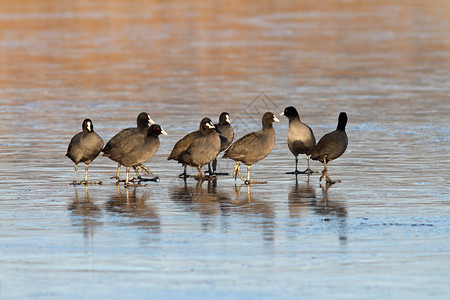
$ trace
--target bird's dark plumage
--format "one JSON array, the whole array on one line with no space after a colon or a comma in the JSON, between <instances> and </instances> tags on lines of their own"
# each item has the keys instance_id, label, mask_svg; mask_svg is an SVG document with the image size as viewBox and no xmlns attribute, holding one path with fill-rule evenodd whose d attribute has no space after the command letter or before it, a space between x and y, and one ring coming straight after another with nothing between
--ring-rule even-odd
<instances>
[{"instance_id":1,"label":"bird's dark plumage","mask_svg":"<svg viewBox=\"0 0 450 300\"><path fill-rule=\"evenodd\" d=\"M219 118L219 123L215 125L218 131L221 138L221 148L220 150L221 152L227 149L231 144L234 138L234 132L230 122L230 117L228 113L226 112L222 112Z\"/></svg>"},{"instance_id":2,"label":"bird's dark plumage","mask_svg":"<svg viewBox=\"0 0 450 300\"><path fill-rule=\"evenodd\" d=\"M200 123L199 126L199 130L190 133L186 135L175 144L170 154L167 159L170 160L175 160L179 162L180 156L183 152L187 150L194 141L198 138L202 136L202 127L206 126L206 123L210 123L212 121L208 118L203 118ZM184 164L184 172L179 176L182 177L187 177L186 170L186 164Z\"/></svg>"},{"instance_id":3,"label":"bird's dark plumage","mask_svg":"<svg viewBox=\"0 0 450 300\"><path fill-rule=\"evenodd\" d=\"M149 124L153 124L155 123L151 118L149 114L145 112L141 112L137 117L137 127L129 128L124 129L119 132L113 137L110 140L102 150L104 156L108 157L114 160L110 155L113 150L117 144L120 144L123 140L132 135L140 135L142 139L147 135L149 126ZM118 163L116 174L117 175L113 177L120 181L119 177L121 164ZM140 164L140 169L143 169L149 172L147 168ZM140 178L139 174L136 168L135 169L139 179Z\"/></svg>"},{"instance_id":4,"label":"bird's dark plumage","mask_svg":"<svg viewBox=\"0 0 450 300\"><path fill-rule=\"evenodd\" d=\"M309 126L301 122L300 117L297 111L294 107L290 106L285 108L285 110L279 115L284 115L288 118L289 122L288 137L288 146L291 152L295 157L296 165L295 172L288 172L292 174L305 173L312 173L309 166L309 157L313 150L315 146L316 142L313 132ZM299 172L297 168L298 162L298 154L305 154L307 159L308 167L304 172Z\"/></svg>"},{"instance_id":5,"label":"bird's dark plumage","mask_svg":"<svg viewBox=\"0 0 450 300\"><path fill-rule=\"evenodd\" d=\"M201 136L200 130L197 130L186 135L175 144L170 154L167 159L170 160L177 160L177 162L179 158L181 153L187 149L192 143L195 139Z\"/></svg>"},{"instance_id":6,"label":"bird's dark plumage","mask_svg":"<svg viewBox=\"0 0 450 300\"><path fill-rule=\"evenodd\" d=\"M332 184L336 183L330 179L327 172L327 163L341 156L345 151L347 147L348 143L348 138L345 129L348 120L346 112L341 112L338 119L338 124L336 130L332 132L325 134L319 141L313 150L311 156L312 160L317 160L324 163L324 169L321 176L320 180L325 176L328 183Z\"/></svg>"},{"instance_id":7,"label":"bird's dark plumage","mask_svg":"<svg viewBox=\"0 0 450 300\"><path fill-rule=\"evenodd\" d=\"M83 183L87 183L87 177L88 165L98 156L100 152L103 147L103 141L101 137L94 131L92 121L89 119L85 119L82 124L82 132L77 133L71 140L68 147L66 155L75 163L75 171L73 183L76 183L77 166L79 162L84 162L86 166L85 171L85 177Z\"/></svg>"},{"instance_id":8,"label":"bird's dark plumage","mask_svg":"<svg viewBox=\"0 0 450 300\"><path fill-rule=\"evenodd\" d=\"M200 124L199 135L192 142L187 149L180 153L178 161L184 165L188 165L192 167L196 167L199 173L199 177L204 177L201 171L201 167L209 163L215 159L220 151L221 143L219 135L216 131L216 129L209 118L204 118Z\"/></svg>"},{"instance_id":9,"label":"bird's dark plumage","mask_svg":"<svg viewBox=\"0 0 450 300\"><path fill-rule=\"evenodd\" d=\"M154 124L149 127L145 136L138 134L129 135L118 142L111 150L109 156L112 160L116 161L127 168L127 177L126 184L128 184L129 168L143 163L150 159L157 151L160 145L159 136L161 134L168 135L158 124Z\"/></svg>"},{"instance_id":10,"label":"bird's dark plumage","mask_svg":"<svg viewBox=\"0 0 450 300\"><path fill-rule=\"evenodd\" d=\"M239 166L240 161L248 166L247 183L249 180L250 166L256 162L266 157L272 150L275 143L275 132L272 123L280 121L270 112L266 112L262 118L262 123L263 127L261 130L247 134L236 141L225 151L223 158L229 158L235 160L237 163L235 167L235 176Z\"/></svg>"},{"instance_id":11,"label":"bird's dark plumage","mask_svg":"<svg viewBox=\"0 0 450 300\"><path fill-rule=\"evenodd\" d=\"M102 150L104 152L104 156L109 156L111 149L118 143L123 139L131 135L136 134L142 134L143 137L148 133L149 124L154 124L154 122L151 118L150 115L145 112L141 112L137 117L137 127L127 128L122 130L112 137Z\"/></svg>"},{"instance_id":12,"label":"bird's dark plumage","mask_svg":"<svg viewBox=\"0 0 450 300\"><path fill-rule=\"evenodd\" d=\"M220 152L221 152L227 149L231 144L234 138L234 133L233 129L231 125L230 115L226 112L222 112L219 118L219 123L215 124L216 128L217 132L218 131L221 142L221 147ZM216 173L217 163L217 159L218 158L214 159L212 163L208 165L208 168L209 172L213 174L219 174L217 173ZM223 175L227 175L227 173L219 173ZM211 164L212 166L212 171L211 168Z\"/></svg>"}]
</instances>

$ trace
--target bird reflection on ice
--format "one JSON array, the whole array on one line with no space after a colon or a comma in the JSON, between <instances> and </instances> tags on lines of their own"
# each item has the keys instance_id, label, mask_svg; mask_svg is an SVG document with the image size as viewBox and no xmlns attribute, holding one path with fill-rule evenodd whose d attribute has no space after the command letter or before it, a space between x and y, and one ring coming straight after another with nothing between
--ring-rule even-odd
<instances>
[{"instance_id":1,"label":"bird reflection on ice","mask_svg":"<svg viewBox=\"0 0 450 300\"><path fill-rule=\"evenodd\" d=\"M152 232L160 232L160 220L159 216L152 205L148 203L149 196L147 192L142 192L142 194L137 194L138 188L136 187L126 187L121 189L119 184L117 184L117 192L111 195L106 203L106 211L128 219L129 222L120 222L123 224L127 224L150 230Z\"/></svg>"},{"instance_id":2,"label":"bird reflection on ice","mask_svg":"<svg viewBox=\"0 0 450 300\"><path fill-rule=\"evenodd\" d=\"M338 228L339 240L341 244L346 244L347 238L347 232L346 228L347 226L346 221L348 214L347 208L344 203L330 199L328 191L332 185L327 183L324 188L321 184L322 194L322 199L318 202L314 208L314 212L319 215L323 216L322 220L325 222L329 222L337 218ZM332 221L331 224L335 224Z\"/></svg>"},{"instance_id":3,"label":"bird reflection on ice","mask_svg":"<svg viewBox=\"0 0 450 300\"><path fill-rule=\"evenodd\" d=\"M102 224L102 223L98 221L101 215L101 208L97 205L90 199L87 185L83 185L80 187L84 188L84 196L78 196L77 185L74 185L74 200L69 204L68 209L71 213L73 226L81 227L85 239L90 245L94 234L94 228Z\"/></svg>"},{"instance_id":4,"label":"bird reflection on ice","mask_svg":"<svg viewBox=\"0 0 450 300\"><path fill-rule=\"evenodd\" d=\"M308 174L306 184L299 184L298 179L298 175L296 175L295 183L292 187L290 192L288 196L289 204L289 212L291 218L298 218L316 204L316 193L315 188L310 185L310 177Z\"/></svg>"},{"instance_id":5,"label":"bird reflection on ice","mask_svg":"<svg viewBox=\"0 0 450 300\"><path fill-rule=\"evenodd\" d=\"M267 202L258 199L251 194L251 187L248 185L234 186L232 190L232 194L217 186L217 181L196 181L193 186L189 181L179 179L169 186L169 195L171 200L184 210L191 213L200 214L200 218L195 217L201 222L202 231L209 231L215 228L216 223L220 223L223 231L228 232L243 224L246 226L253 224L251 230L262 228L262 236L265 241L273 241L275 223L274 221L275 215L274 208ZM233 218L233 222L229 221ZM244 230L244 227L240 227Z\"/></svg>"}]
</instances>

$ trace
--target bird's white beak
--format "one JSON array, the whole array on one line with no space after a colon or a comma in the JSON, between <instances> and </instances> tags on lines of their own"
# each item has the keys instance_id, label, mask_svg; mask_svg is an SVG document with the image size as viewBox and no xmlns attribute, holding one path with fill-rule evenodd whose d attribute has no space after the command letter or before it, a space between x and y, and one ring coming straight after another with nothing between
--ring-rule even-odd
<instances>
[{"instance_id":1,"label":"bird's white beak","mask_svg":"<svg viewBox=\"0 0 450 300\"><path fill-rule=\"evenodd\" d=\"M161 134L166 135L168 135L166 131L165 130L161 128Z\"/></svg>"},{"instance_id":2,"label":"bird's white beak","mask_svg":"<svg viewBox=\"0 0 450 300\"><path fill-rule=\"evenodd\" d=\"M226 115L226 121L230 124L231 124L230 117L229 115Z\"/></svg>"},{"instance_id":3,"label":"bird's white beak","mask_svg":"<svg viewBox=\"0 0 450 300\"><path fill-rule=\"evenodd\" d=\"M279 119L274 116L273 119L274 122L280 122Z\"/></svg>"},{"instance_id":4,"label":"bird's white beak","mask_svg":"<svg viewBox=\"0 0 450 300\"><path fill-rule=\"evenodd\" d=\"M280 113L279 116L283 116L284 115L284 111Z\"/></svg>"},{"instance_id":5,"label":"bird's white beak","mask_svg":"<svg viewBox=\"0 0 450 300\"><path fill-rule=\"evenodd\" d=\"M207 122L209 123L206 123L207 127L211 129L212 129L216 127L211 123Z\"/></svg>"},{"instance_id":6,"label":"bird's white beak","mask_svg":"<svg viewBox=\"0 0 450 300\"><path fill-rule=\"evenodd\" d=\"M150 116L149 114L148 116L148 120L150 124L155 124L155 123Z\"/></svg>"}]
</instances>

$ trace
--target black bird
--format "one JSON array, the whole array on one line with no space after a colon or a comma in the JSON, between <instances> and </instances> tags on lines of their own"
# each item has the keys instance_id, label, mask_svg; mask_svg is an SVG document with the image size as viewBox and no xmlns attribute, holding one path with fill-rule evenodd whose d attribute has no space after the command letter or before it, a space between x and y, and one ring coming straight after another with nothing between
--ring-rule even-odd
<instances>
[{"instance_id":1,"label":"black bird","mask_svg":"<svg viewBox=\"0 0 450 300\"><path fill-rule=\"evenodd\" d=\"M100 184L100 181L96 182L87 182L87 174L89 165L99 154L103 147L103 141L101 137L94 131L92 121L89 119L85 119L82 124L82 132L77 133L71 140L68 147L66 155L68 157L75 163L75 168L74 175L73 184L77 184L76 178L77 176L78 163L83 162L85 163L85 173L84 180L79 182L81 184Z\"/></svg>"},{"instance_id":2,"label":"black bird","mask_svg":"<svg viewBox=\"0 0 450 300\"><path fill-rule=\"evenodd\" d=\"M235 160L236 162L233 175L236 178L239 173L241 180L247 184L259 182L250 182L250 173L251 165L267 156L272 151L275 141L275 132L272 124L279 121L272 112L266 112L262 118L262 122L263 128L259 131L250 133L242 137L233 143L225 152L223 158L229 158ZM239 161L247 165L247 180L243 180L240 170L240 165Z\"/></svg>"},{"instance_id":3,"label":"black bird","mask_svg":"<svg viewBox=\"0 0 450 300\"><path fill-rule=\"evenodd\" d=\"M201 170L202 166L208 164L214 160L219 153L221 145L221 141L219 135L216 130L216 128L209 118L206 118L202 120L199 132L200 132L200 136L199 136L191 143L187 149L180 153L178 160L178 162L184 165L188 165L192 167L196 167L198 171L198 178L201 179L204 177Z\"/></svg>"},{"instance_id":4,"label":"black bird","mask_svg":"<svg viewBox=\"0 0 450 300\"><path fill-rule=\"evenodd\" d=\"M136 134L140 134L144 138L148 131L149 124L156 124L151 118L149 114L145 112L141 112L137 117L137 127L123 129L110 139L109 141L102 150L103 156L110 157L110 154L113 148L124 139L131 135ZM150 170L141 164L135 167L135 171L139 179L140 177L138 170L143 170L147 173L150 173ZM121 179L119 177L121 164L119 162L117 168L116 176L110 177L119 180Z\"/></svg>"},{"instance_id":5,"label":"black bird","mask_svg":"<svg viewBox=\"0 0 450 300\"><path fill-rule=\"evenodd\" d=\"M312 151L315 146L316 142L313 132L309 126L301 122L300 117L297 111L294 107L290 106L286 107L284 111L279 114L284 115L289 119L288 140L288 146L291 152L295 157L295 171L286 173L289 174L297 174L304 173L309 174L313 173L310 167L309 159ZM305 154L306 156L308 166L306 170L302 172L298 171L298 154Z\"/></svg>"},{"instance_id":6,"label":"black bird","mask_svg":"<svg viewBox=\"0 0 450 300\"><path fill-rule=\"evenodd\" d=\"M129 186L129 172L130 168L141 164L150 159L157 151L160 145L159 134L168 135L158 124L153 124L148 129L146 135L136 134L130 135L124 138L115 145L111 150L109 156L113 160L126 167L126 176L125 185Z\"/></svg>"},{"instance_id":7,"label":"black bird","mask_svg":"<svg viewBox=\"0 0 450 300\"><path fill-rule=\"evenodd\" d=\"M221 152L227 149L231 144L234 138L234 132L231 123L229 114L226 112L222 112L219 118L219 123L217 124L213 124L215 125L220 137L221 141L221 147L220 152ZM210 175L212 173L218 175L228 175L228 173L222 173L218 174L214 171L216 171L217 163L217 158L213 160L212 165L212 171L211 173L211 168L209 166L209 171Z\"/></svg>"},{"instance_id":8,"label":"black bird","mask_svg":"<svg viewBox=\"0 0 450 300\"><path fill-rule=\"evenodd\" d=\"M211 120L208 118L203 118L200 123L199 128L199 130L190 133L186 135L175 144L170 154L167 159L168 160L174 160L179 161L179 160L181 153L188 149L191 144L198 138L202 136L201 133L202 127L206 126L206 123L211 123ZM185 164L184 167L184 172L178 176L186 178L187 177L186 170L187 166Z\"/></svg>"},{"instance_id":9,"label":"black bird","mask_svg":"<svg viewBox=\"0 0 450 300\"><path fill-rule=\"evenodd\" d=\"M333 184L341 181L333 181L329 176L327 170L327 163L341 156L345 151L347 147L348 143L348 138L345 129L348 120L346 112L341 112L338 119L338 123L337 128L335 131L325 134L319 141L313 150L311 156L312 160L318 160L324 164L324 168L321 175L320 182L325 175L327 184Z\"/></svg>"}]
</instances>

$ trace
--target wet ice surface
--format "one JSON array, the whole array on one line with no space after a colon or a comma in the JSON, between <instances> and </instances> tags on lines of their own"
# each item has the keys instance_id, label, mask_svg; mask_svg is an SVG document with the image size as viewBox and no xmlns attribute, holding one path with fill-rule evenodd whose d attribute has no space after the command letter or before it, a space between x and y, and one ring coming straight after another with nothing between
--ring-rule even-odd
<instances>
[{"instance_id":1,"label":"wet ice surface","mask_svg":"<svg viewBox=\"0 0 450 300\"><path fill-rule=\"evenodd\" d=\"M0 224L1 298L183 298L288 299L297 298L360 298L449 299L450 263L449 117L450 40L449 5L443 0L403 7L392 3L359 5L347 0L337 7L309 6L299 8L284 2L275 7L257 2L234 4L232 8L178 3L153 5L138 1L126 7L85 3L80 6L61 8L37 3L27 10L19 4L9 5L0 14L2 45L0 143ZM298 107L303 121L312 127L317 139L335 128L339 111L347 111L349 146L345 154L329 165L330 177L343 181L327 189L319 185L319 175L287 175L294 167L294 159L287 148L287 118L274 125L278 140L271 155L252 166L252 179L269 181L267 185L242 186L228 175L202 185L192 178L184 182L177 177L182 167L166 159L175 142L189 131L196 130L201 117L208 116L216 121L221 111L229 111L238 136L260 128L260 113L270 109L277 113L290 104ZM170 135L161 137L160 151L146 164L161 180L142 187L117 187L111 177L117 164L101 156L91 164L89 179L103 181L102 186L71 186L74 165L64 155L70 138L81 129L81 121L88 116L105 142L121 129L132 126L139 111L147 111ZM233 162L219 159L219 170L232 172ZM311 168L320 172L322 166L314 161ZM307 166L304 157L299 158L300 168Z\"/></svg>"}]
</instances>

